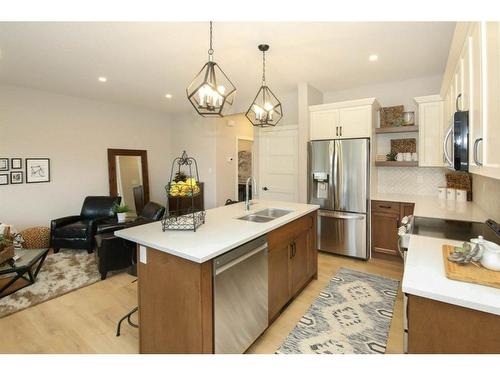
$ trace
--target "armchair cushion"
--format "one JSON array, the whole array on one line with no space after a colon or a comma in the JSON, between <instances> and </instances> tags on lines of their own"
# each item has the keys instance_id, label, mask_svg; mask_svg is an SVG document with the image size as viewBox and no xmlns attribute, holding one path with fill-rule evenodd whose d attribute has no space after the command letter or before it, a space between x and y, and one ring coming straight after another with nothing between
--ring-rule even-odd
<instances>
[{"instance_id":1,"label":"armchair cushion","mask_svg":"<svg viewBox=\"0 0 500 375\"><path fill-rule=\"evenodd\" d=\"M77 220L79 221L72 222L66 225L60 227L56 227L53 232L54 237L63 238L86 239L87 235L89 222L88 220Z\"/></svg>"}]
</instances>

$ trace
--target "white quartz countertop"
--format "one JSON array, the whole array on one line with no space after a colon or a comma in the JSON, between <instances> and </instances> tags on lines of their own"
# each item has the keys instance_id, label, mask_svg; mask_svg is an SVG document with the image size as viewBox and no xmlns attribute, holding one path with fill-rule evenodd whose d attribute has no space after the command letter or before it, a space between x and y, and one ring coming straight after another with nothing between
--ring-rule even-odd
<instances>
[{"instance_id":1,"label":"white quartz countertop","mask_svg":"<svg viewBox=\"0 0 500 375\"><path fill-rule=\"evenodd\" d=\"M469 221L484 222L488 217L486 213L474 202L462 202L442 200L435 196L410 195L402 194L372 193L370 199L375 200L412 203L415 203L414 214L415 216L453 220Z\"/></svg>"},{"instance_id":2,"label":"white quartz countertop","mask_svg":"<svg viewBox=\"0 0 500 375\"><path fill-rule=\"evenodd\" d=\"M318 205L303 204L291 202L255 200L249 212L244 212L244 203L240 203L206 210L206 217L205 224L201 225L196 231L169 231L163 232L161 228L161 221L116 231L115 235L119 237L199 263L203 263L236 247L271 231L281 226L318 209ZM260 223L238 220L239 217L271 207L292 210L293 212L265 223Z\"/></svg>"},{"instance_id":3,"label":"white quartz countertop","mask_svg":"<svg viewBox=\"0 0 500 375\"><path fill-rule=\"evenodd\" d=\"M448 244L456 246L463 242L417 235L411 235L409 244L404 273L402 287L403 292L410 294L489 313L500 315L500 289L476 284L452 280L446 277L442 252L442 244Z\"/></svg>"}]
</instances>

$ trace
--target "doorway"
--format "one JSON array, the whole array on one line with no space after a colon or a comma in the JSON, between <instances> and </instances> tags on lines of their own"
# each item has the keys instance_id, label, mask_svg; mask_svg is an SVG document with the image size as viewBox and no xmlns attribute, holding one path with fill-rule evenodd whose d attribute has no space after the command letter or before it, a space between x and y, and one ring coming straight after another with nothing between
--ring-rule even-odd
<instances>
[{"instance_id":1,"label":"doorway","mask_svg":"<svg viewBox=\"0 0 500 375\"><path fill-rule=\"evenodd\" d=\"M252 138L242 137L237 137L237 152L236 175L236 193L235 200L240 201L245 201L245 187L248 177L253 176L254 155L253 150L254 142ZM250 200L252 196L252 186L250 186Z\"/></svg>"}]
</instances>

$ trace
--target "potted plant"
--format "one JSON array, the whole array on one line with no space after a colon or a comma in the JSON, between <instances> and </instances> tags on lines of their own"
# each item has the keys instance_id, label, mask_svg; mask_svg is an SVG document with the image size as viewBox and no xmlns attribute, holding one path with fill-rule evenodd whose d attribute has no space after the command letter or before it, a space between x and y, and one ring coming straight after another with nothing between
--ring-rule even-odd
<instances>
[{"instance_id":1,"label":"potted plant","mask_svg":"<svg viewBox=\"0 0 500 375\"><path fill-rule=\"evenodd\" d=\"M118 222L121 223L125 222L126 217L126 213L130 211L129 207L126 205L121 205L115 204L115 205L113 208L114 212L116 213Z\"/></svg>"},{"instance_id":2,"label":"potted plant","mask_svg":"<svg viewBox=\"0 0 500 375\"><path fill-rule=\"evenodd\" d=\"M10 234L10 229L11 228L7 227L4 232L5 233L0 234L0 265L7 261L8 261L14 257L14 249L12 236Z\"/></svg>"}]
</instances>

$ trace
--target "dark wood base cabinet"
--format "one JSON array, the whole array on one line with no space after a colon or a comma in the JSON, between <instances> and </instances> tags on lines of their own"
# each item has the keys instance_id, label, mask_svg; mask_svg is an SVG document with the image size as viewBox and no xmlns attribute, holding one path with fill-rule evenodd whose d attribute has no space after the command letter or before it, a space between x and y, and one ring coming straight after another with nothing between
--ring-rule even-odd
<instances>
[{"instance_id":1,"label":"dark wood base cabinet","mask_svg":"<svg viewBox=\"0 0 500 375\"><path fill-rule=\"evenodd\" d=\"M314 213L303 217L273 231L268 234L269 254L269 322L273 321L279 314L283 307L297 295L307 284L313 277L317 277L317 261L316 228L317 222L316 211Z\"/></svg>"},{"instance_id":2,"label":"dark wood base cabinet","mask_svg":"<svg viewBox=\"0 0 500 375\"><path fill-rule=\"evenodd\" d=\"M138 262L139 335L140 339L140 353L214 353L213 276L213 264L211 260L201 264L194 262L151 248L146 248L147 263ZM268 233L269 323L278 316L283 307L301 291L313 277L317 277L316 211Z\"/></svg>"},{"instance_id":3,"label":"dark wood base cabinet","mask_svg":"<svg viewBox=\"0 0 500 375\"><path fill-rule=\"evenodd\" d=\"M401 219L405 216L412 215L414 207L413 203L404 203L384 201L377 201L373 200L371 206L371 253L373 257L381 257L397 259L401 260L398 250L398 229L401 224Z\"/></svg>"},{"instance_id":4,"label":"dark wood base cabinet","mask_svg":"<svg viewBox=\"0 0 500 375\"><path fill-rule=\"evenodd\" d=\"M408 295L408 353L413 354L475 354L500 353L500 316L416 296Z\"/></svg>"}]
</instances>

